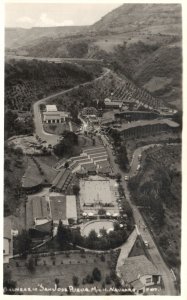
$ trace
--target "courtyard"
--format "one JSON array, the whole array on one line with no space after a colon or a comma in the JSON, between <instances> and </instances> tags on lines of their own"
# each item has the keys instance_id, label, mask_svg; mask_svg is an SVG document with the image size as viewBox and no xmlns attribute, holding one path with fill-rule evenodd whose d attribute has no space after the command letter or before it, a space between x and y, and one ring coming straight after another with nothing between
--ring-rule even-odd
<instances>
[{"instance_id":1,"label":"courtyard","mask_svg":"<svg viewBox=\"0 0 187 300\"><path fill-rule=\"evenodd\" d=\"M89 176L88 179L84 180L80 180L80 196L79 194L80 201L80 205L84 215L87 213L91 216L91 214L96 215L98 214L98 210L102 208L106 209L108 213L112 214L116 214L119 213L118 205L117 203L117 199L119 196L118 189L118 185L115 180L104 177L96 176Z\"/></svg>"}]
</instances>

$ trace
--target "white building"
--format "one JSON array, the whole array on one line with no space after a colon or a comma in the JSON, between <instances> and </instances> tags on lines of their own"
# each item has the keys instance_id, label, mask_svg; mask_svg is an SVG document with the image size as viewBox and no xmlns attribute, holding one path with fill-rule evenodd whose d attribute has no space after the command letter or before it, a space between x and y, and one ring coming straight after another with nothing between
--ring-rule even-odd
<instances>
[{"instance_id":1,"label":"white building","mask_svg":"<svg viewBox=\"0 0 187 300\"><path fill-rule=\"evenodd\" d=\"M9 259L13 256L13 238L11 232L11 220L8 218L4 218L4 234L3 251L3 262L5 263L9 263Z\"/></svg>"},{"instance_id":2,"label":"white building","mask_svg":"<svg viewBox=\"0 0 187 300\"><path fill-rule=\"evenodd\" d=\"M46 110L47 111L43 112L43 122L46 123L52 124L53 123L62 123L66 121L69 117L69 113L62 111L58 111L56 105L46 105Z\"/></svg>"},{"instance_id":3,"label":"white building","mask_svg":"<svg viewBox=\"0 0 187 300\"><path fill-rule=\"evenodd\" d=\"M148 258L144 255L140 255L138 256L128 257L124 262L124 264L120 267L119 268L119 274L124 285L125 283L129 284L135 289L138 294L143 294L147 291L152 287L156 290L160 289L161 280L161 276L158 270Z\"/></svg>"},{"instance_id":4,"label":"white building","mask_svg":"<svg viewBox=\"0 0 187 300\"><path fill-rule=\"evenodd\" d=\"M56 105L46 105L46 111L49 112L57 112L57 109Z\"/></svg>"},{"instance_id":5,"label":"white building","mask_svg":"<svg viewBox=\"0 0 187 300\"><path fill-rule=\"evenodd\" d=\"M69 114L65 112L59 111L57 111L49 112L48 111L43 113L43 122L46 123L50 123L48 124L55 123L62 123L66 121L69 117Z\"/></svg>"}]
</instances>

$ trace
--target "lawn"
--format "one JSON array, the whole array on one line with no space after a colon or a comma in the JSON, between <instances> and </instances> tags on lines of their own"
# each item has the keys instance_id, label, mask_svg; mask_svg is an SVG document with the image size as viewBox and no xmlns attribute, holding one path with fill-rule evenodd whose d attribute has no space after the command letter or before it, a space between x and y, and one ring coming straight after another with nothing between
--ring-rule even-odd
<instances>
[{"instance_id":1,"label":"lawn","mask_svg":"<svg viewBox=\"0 0 187 300\"><path fill-rule=\"evenodd\" d=\"M52 134L60 135L66 130L70 131L68 130L70 130L69 125L70 124L63 122L65 123L53 124L43 124L44 131L45 131Z\"/></svg>"},{"instance_id":2,"label":"lawn","mask_svg":"<svg viewBox=\"0 0 187 300\"><path fill-rule=\"evenodd\" d=\"M51 184L55 177L56 177L57 173L57 171L56 170L52 168L55 164L57 161L55 157L53 156L46 156L48 157L42 156L37 156L39 157L35 157L35 159L39 164L40 165L42 170L44 174L43 175L46 180Z\"/></svg>"},{"instance_id":3,"label":"lawn","mask_svg":"<svg viewBox=\"0 0 187 300\"><path fill-rule=\"evenodd\" d=\"M65 253L53 256L51 255L43 257L39 257L37 262L37 266L34 266L34 270L31 272L26 265L26 260L12 259L10 263L9 268L12 274L12 280L15 280L17 283L17 287L31 288L38 288L38 291L24 292L24 294L35 295L65 295L66 293L60 292L40 291L39 284L48 288L53 288L55 284L55 279L59 279L59 288L66 288L73 285L72 277L75 276L78 278L78 288L91 288L96 286L101 289L107 275L110 275L111 269L111 254L106 254L102 255L91 253L83 253L72 251L72 253ZM92 270L97 267L101 273L101 281L94 281L94 283L83 283L83 279L88 275L92 275ZM109 283L111 284L105 284L107 288L115 284ZM84 293L79 293L75 295L84 295ZM90 295L94 293L91 291L87 294Z\"/></svg>"}]
</instances>

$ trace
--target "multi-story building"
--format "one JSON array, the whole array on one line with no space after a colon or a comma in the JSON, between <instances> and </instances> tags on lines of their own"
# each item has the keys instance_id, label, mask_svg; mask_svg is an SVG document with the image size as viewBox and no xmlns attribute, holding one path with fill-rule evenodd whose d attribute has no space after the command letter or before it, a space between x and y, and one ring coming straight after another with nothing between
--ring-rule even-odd
<instances>
[{"instance_id":1,"label":"multi-story building","mask_svg":"<svg viewBox=\"0 0 187 300\"><path fill-rule=\"evenodd\" d=\"M62 111L58 111L56 105L46 105L46 110L47 111L43 112L43 122L46 123L50 123L48 124L55 123L62 123L66 121L69 117L69 113Z\"/></svg>"}]
</instances>

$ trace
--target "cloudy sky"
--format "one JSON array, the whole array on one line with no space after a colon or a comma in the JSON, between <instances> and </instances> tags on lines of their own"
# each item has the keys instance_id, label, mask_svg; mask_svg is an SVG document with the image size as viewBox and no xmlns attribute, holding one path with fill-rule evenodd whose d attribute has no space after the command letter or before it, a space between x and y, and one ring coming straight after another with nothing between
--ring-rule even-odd
<instances>
[{"instance_id":1,"label":"cloudy sky","mask_svg":"<svg viewBox=\"0 0 187 300\"><path fill-rule=\"evenodd\" d=\"M43 4L39 3L10 3L5 5L5 27L19 27L28 28L36 26L40 26L44 27L51 26L59 26L82 25L90 25L94 23L107 13L121 5L118 3L100 3L102 4L94 3L65 4L55 3L54 4L48 3Z\"/></svg>"}]
</instances>

